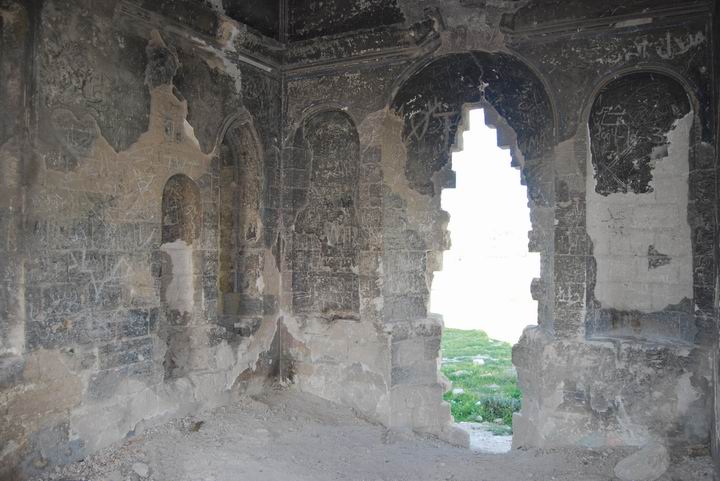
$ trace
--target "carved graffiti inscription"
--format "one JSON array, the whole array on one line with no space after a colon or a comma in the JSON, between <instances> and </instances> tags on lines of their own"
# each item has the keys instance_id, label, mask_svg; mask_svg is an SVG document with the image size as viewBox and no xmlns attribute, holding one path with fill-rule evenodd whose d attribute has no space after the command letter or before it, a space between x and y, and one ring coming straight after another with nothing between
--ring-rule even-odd
<instances>
[{"instance_id":1,"label":"carved graffiti inscription","mask_svg":"<svg viewBox=\"0 0 720 481\"><path fill-rule=\"evenodd\" d=\"M592 158L595 170L596 192L603 195L619 192L652 193L652 170L655 157L662 156L667 144L667 134L673 127L674 122L689 111L689 102L683 89L672 80L648 73L640 73L627 76L612 83L600 93L593 106L589 122Z\"/></svg>"}]
</instances>

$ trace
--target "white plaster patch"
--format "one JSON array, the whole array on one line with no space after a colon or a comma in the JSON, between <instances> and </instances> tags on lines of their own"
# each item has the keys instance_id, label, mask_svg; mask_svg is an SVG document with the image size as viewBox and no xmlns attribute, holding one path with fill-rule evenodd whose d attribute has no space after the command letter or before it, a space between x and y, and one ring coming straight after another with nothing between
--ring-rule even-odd
<instances>
[{"instance_id":1,"label":"white plaster patch","mask_svg":"<svg viewBox=\"0 0 720 481\"><path fill-rule=\"evenodd\" d=\"M197 149L200 149L200 144L195 134L194 129L190 123L186 120L184 122L184 131L185 137L189 139Z\"/></svg>"},{"instance_id":2,"label":"white plaster patch","mask_svg":"<svg viewBox=\"0 0 720 481\"><path fill-rule=\"evenodd\" d=\"M166 303L170 309L188 313L192 311L193 303L193 279L192 248L182 240L179 239L170 243L166 243L161 246L161 250L170 256L172 268L172 278L166 289L165 294Z\"/></svg>"},{"instance_id":3,"label":"white plaster patch","mask_svg":"<svg viewBox=\"0 0 720 481\"><path fill-rule=\"evenodd\" d=\"M693 296L693 286L691 230L687 220L689 158L689 134L693 119L692 112L676 121L668 136L667 157L655 160L652 183L654 191L646 194L618 193L603 196L595 192L594 169L588 144L587 167L587 231L593 242L597 269L595 297L606 308L654 312ZM648 252L650 245L659 253L669 256L671 262L654 268L648 267Z\"/></svg>"}]
</instances>

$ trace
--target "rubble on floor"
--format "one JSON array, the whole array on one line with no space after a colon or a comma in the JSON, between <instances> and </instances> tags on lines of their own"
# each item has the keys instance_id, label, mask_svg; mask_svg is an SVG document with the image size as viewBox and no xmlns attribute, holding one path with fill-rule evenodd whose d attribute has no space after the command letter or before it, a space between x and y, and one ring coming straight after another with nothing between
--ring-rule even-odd
<instances>
[{"instance_id":1,"label":"rubble on floor","mask_svg":"<svg viewBox=\"0 0 720 481\"><path fill-rule=\"evenodd\" d=\"M432 437L393 432L358 418L351 410L315 397L290 390L277 390L256 398L242 397L230 406L173 421L141 433L82 461L56 470L51 474L31 481L256 481L325 481L336 480L359 481L520 481L613 481L613 467L631 453L627 450L515 450L506 454L482 454L449 445ZM659 480L664 481L712 481L710 458L679 459Z\"/></svg>"}]
</instances>

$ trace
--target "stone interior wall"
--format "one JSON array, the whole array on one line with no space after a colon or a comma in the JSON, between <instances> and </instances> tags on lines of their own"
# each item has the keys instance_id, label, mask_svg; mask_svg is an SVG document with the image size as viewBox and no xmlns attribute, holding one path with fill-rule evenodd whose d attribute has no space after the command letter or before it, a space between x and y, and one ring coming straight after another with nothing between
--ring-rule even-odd
<instances>
[{"instance_id":1,"label":"stone interior wall","mask_svg":"<svg viewBox=\"0 0 720 481\"><path fill-rule=\"evenodd\" d=\"M373 2L333 1L330 16L319 1L283 2L252 11L236 2L0 0L0 89L0 228L0 391L0 463L11 480L77 458L170 417L233 401L231 395L276 379L355 408L360 414L394 428L428 432L460 445L468 441L454 428L438 371L442 319L427 309L432 278L449 243L440 193L454 184L450 152L458 148L467 108L481 106L527 186L532 225L528 249L541 254L541 275L528 287L539 304L538 327L528 328L513 354L525 400L514 424L516 446L588 446L641 445L657 439L684 453L708 451L714 386L712 349L716 345L716 148L710 3L618 2L615 17L592 1L562 3L466 0Z\"/></svg>"},{"instance_id":2,"label":"stone interior wall","mask_svg":"<svg viewBox=\"0 0 720 481\"><path fill-rule=\"evenodd\" d=\"M720 476L720 323L718 323L714 331L715 336L715 345L713 350L712 365L714 394L713 413L713 424L711 428L711 449L713 458L715 462L716 478ZM720 83L715 82L715 117L716 139L720 138ZM718 17L720 10L716 2L713 12L713 32L720 32L720 17ZM714 51L717 52L720 47L720 36L714 35ZM720 70L720 56L715 55L714 67L716 72ZM720 149L715 148L715 165L718 165L720 158ZM714 253L717 260L720 248L716 242ZM719 307L716 295L715 307L716 312ZM716 175L715 182L718 188L718 179ZM716 276L718 275L718 271L716 267ZM718 282L716 279L716 287Z\"/></svg>"},{"instance_id":3,"label":"stone interior wall","mask_svg":"<svg viewBox=\"0 0 720 481\"><path fill-rule=\"evenodd\" d=\"M681 451L701 452L708 447L712 382L709 349L714 341L714 236L715 188L710 29L707 11L656 5L652 16L640 2L616 5L630 20L605 19L606 12L586 2L571 9L530 4L511 15L520 5L474 2L423 2L423 13L399 1L397 5L417 41L403 49L421 58L398 67L400 54L378 56L384 70L362 60L368 50L365 39L380 37L378 30L353 37L354 46L337 37L324 37L317 50L343 49L343 59L328 67L329 59L313 64L305 44L290 47L286 139L311 109L344 107L360 127L362 152L379 145L383 183L383 244L374 264L381 270L382 321L391 335L390 420L396 426L428 427L428 419L443 419L437 395L443 388L432 361L441 330L426 308L432 272L441 268L438 255L448 245L443 230L447 220L439 205L441 190L454 184L449 158L461 124L463 108L476 104L494 112L491 124L500 124L498 143L509 147L528 187L533 229L529 234L529 248L542 254L541 276L528 287L539 302L539 327L528 330L513 354L525 396L523 410L515 419L515 445L640 445L658 439ZM602 89L615 77L622 96L633 90L630 72L644 69L657 83L645 82L663 94L641 93L647 114L633 115L642 105L623 105L622 129L601 128L599 136L592 137L592 106L613 98ZM595 192L594 149L610 163L620 160L633 168L619 171L621 185L648 184L653 191ZM615 228L628 238L601 230L600 222L610 206L627 212ZM579 33L563 21L581 22ZM396 25L379 30L396 34ZM342 395L326 391L325 395L338 400Z\"/></svg>"}]
</instances>

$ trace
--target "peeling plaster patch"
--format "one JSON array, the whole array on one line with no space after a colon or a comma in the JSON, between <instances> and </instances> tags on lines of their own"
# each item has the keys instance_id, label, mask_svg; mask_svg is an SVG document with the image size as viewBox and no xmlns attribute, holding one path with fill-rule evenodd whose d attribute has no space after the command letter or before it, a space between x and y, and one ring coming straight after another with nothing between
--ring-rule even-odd
<instances>
[{"instance_id":1,"label":"peeling plaster patch","mask_svg":"<svg viewBox=\"0 0 720 481\"><path fill-rule=\"evenodd\" d=\"M181 313L191 313L193 308L193 275L192 248L182 240L179 239L170 243L166 243L161 246L161 250L169 255L172 267L172 278L165 291L165 297L168 307L172 310L176 310Z\"/></svg>"},{"instance_id":2,"label":"peeling plaster patch","mask_svg":"<svg viewBox=\"0 0 720 481\"><path fill-rule=\"evenodd\" d=\"M432 203L432 197L420 193L411 187L410 182L405 174L405 167L407 160L407 152L402 141L403 118L390 112L386 117L383 132L385 145L393 147L383 149L382 166L386 183L391 187L394 192L407 202L408 208L408 215L413 216L417 211L419 216L423 211L430 210ZM425 220L421 217L415 218L411 217L411 223L421 224Z\"/></svg>"},{"instance_id":3,"label":"peeling plaster patch","mask_svg":"<svg viewBox=\"0 0 720 481\"><path fill-rule=\"evenodd\" d=\"M194 129L190 123L185 119L184 124L184 130L185 138L189 139L195 147L199 150L200 148L200 144L195 134Z\"/></svg>"},{"instance_id":4,"label":"peeling plaster patch","mask_svg":"<svg viewBox=\"0 0 720 481\"><path fill-rule=\"evenodd\" d=\"M224 46L219 49L208 44L200 38L194 37L192 38L200 49L212 54L216 61L206 60L207 64L212 68L223 71L230 75L234 80L235 90L238 95L242 96L242 81L243 75L241 69L232 61L228 57L228 53L240 57L241 57L249 63L265 71L268 71L267 67L244 57L236 51L235 43L241 31L234 22L228 20L219 27L223 31ZM219 68L218 61L222 67L223 68Z\"/></svg>"},{"instance_id":5,"label":"peeling plaster patch","mask_svg":"<svg viewBox=\"0 0 720 481\"><path fill-rule=\"evenodd\" d=\"M690 111L687 97L683 89L672 79L647 73L626 75L614 81L603 89L595 100L589 120L593 172L595 180L594 191L605 196L615 193L649 193L653 191L651 184L654 162L663 152L675 122Z\"/></svg>"}]
</instances>

